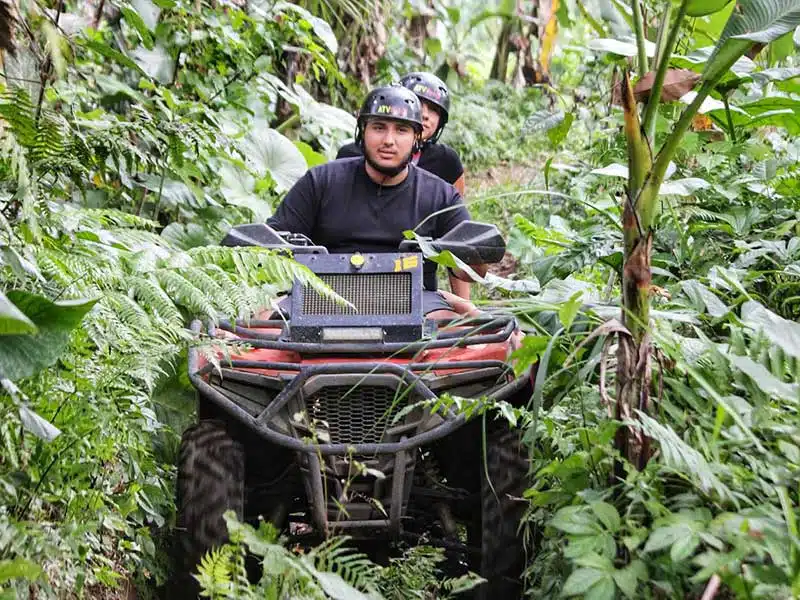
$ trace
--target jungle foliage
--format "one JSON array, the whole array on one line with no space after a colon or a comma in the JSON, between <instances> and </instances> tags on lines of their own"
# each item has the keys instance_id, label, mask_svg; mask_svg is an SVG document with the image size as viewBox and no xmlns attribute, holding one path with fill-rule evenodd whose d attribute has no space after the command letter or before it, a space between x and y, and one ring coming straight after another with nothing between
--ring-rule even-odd
<instances>
[{"instance_id":1,"label":"jungle foliage","mask_svg":"<svg viewBox=\"0 0 800 600\"><path fill-rule=\"evenodd\" d=\"M430 68L445 77L454 90L453 116L444 139L458 150L468 168L466 200L476 218L496 221L508 235L515 277L541 285L475 293L514 309L528 334L516 357L518 369L538 360L537 390L526 410L504 414L522 429L532 454L525 535L532 551L525 584L533 598L779 598L799 595L800 391L800 71L796 51L800 10L797 0L686 0L471 2L214 2L174 0L1 2L3 61L0 114L0 593L9 598L107 597L133 584L144 598L168 577L166 550L173 519L173 479L178 435L194 415L184 364L189 343L214 351L185 328L192 317L246 316L307 270L267 251L216 247L230 225L263 219L304 170L331 158L354 130L353 110L366 84L389 81L408 68ZM388 566L378 567L335 540L305 555L292 552L267 525L258 530L231 520L234 543L208 556L198 575L210 597L447 597L475 583L469 578L442 581L434 567L441 554L426 548L410 549ZM525 167L525 179L493 187L472 177L476 170ZM244 549L262 558L264 578L253 584L243 576Z\"/></svg>"}]
</instances>

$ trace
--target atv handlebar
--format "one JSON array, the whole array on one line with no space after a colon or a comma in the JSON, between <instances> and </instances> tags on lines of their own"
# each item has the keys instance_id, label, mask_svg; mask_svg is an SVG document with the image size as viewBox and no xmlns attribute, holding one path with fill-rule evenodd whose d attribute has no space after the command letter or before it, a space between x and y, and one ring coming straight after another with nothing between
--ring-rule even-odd
<instances>
[{"instance_id":1,"label":"atv handlebar","mask_svg":"<svg viewBox=\"0 0 800 600\"><path fill-rule=\"evenodd\" d=\"M428 244L437 252L448 251L461 260L470 265L489 264L499 262L504 257L506 244L496 225L474 221L462 221L438 240L421 239L423 244ZM276 250L290 250L295 254L328 254L327 247L316 245L305 235L289 232L277 231L265 223L253 223L236 226L229 231L221 243L222 246L256 246ZM418 240L403 240L398 247L401 252L419 252L421 244Z\"/></svg>"}]
</instances>

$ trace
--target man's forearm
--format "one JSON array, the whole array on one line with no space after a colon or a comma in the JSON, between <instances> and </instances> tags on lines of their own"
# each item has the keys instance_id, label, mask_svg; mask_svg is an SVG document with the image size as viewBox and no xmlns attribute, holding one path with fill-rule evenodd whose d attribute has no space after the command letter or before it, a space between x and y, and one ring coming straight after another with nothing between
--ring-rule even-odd
<instances>
[{"instance_id":1,"label":"man's forearm","mask_svg":"<svg viewBox=\"0 0 800 600\"><path fill-rule=\"evenodd\" d=\"M457 278L462 281L469 282L473 282L473 279L468 273L461 269L456 268L451 270L451 273ZM485 276L488 271L488 265L483 264L479 265L468 265L475 273L481 277L485 277Z\"/></svg>"}]
</instances>

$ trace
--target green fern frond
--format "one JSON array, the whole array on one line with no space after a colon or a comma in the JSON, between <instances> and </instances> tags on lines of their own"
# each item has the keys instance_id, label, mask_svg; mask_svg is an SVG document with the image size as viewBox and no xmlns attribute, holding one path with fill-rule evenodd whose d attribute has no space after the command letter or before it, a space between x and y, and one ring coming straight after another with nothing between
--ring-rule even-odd
<instances>
[{"instance_id":1,"label":"green fern frond","mask_svg":"<svg viewBox=\"0 0 800 600\"><path fill-rule=\"evenodd\" d=\"M115 209L103 208L104 209L85 208L81 208L80 211L81 224L90 227L94 227L99 225L105 227L130 228L153 231L159 227L159 224L155 221Z\"/></svg>"},{"instance_id":2,"label":"green fern frond","mask_svg":"<svg viewBox=\"0 0 800 600\"><path fill-rule=\"evenodd\" d=\"M31 150L31 159L39 163L49 161L65 155L66 146L65 141L66 136L65 133L68 128L65 120L57 115L44 110L40 117Z\"/></svg>"},{"instance_id":3,"label":"green fern frond","mask_svg":"<svg viewBox=\"0 0 800 600\"><path fill-rule=\"evenodd\" d=\"M317 570L335 573L340 576L345 583L362 590L368 590L375 584L373 583L377 578L378 568L365 554L358 552L347 546L348 537L339 537L329 539L309 553L309 559L312 559Z\"/></svg>"},{"instance_id":4,"label":"green fern frond","mask_svg":"<svg viewBox=\"0 0 800 600\"><path fill-rule=\"evenodd\" d=\"M9 125L10 132L14 135L18 144L29 149L35 145L37 129L34 117L35 111L31 98L25 89L21 87L14 87L7 91L0 100L0 115Z\"/></svg>"},{"instance_id":5,"label":"green fern frond","mask_svg":"<svg viewBox=\"0 0 800 600\"><path fill-rule=\"evenodd\" d=\"M180 274L189 281L197 288L204 291L213 301L216 307L230 317L237 315L237 308L234 304L224 288L208 273L214 273L213 269L205 269L201 267L188 267L190 268L180 270Z\"/></svg>"},{"instance_id":6,"label":"green fern frond","mask_svg":"<svg viewBox=\"0 0 800 600\"><path fill-rule=\"evenodd\" d=\"M682 209L689 218L694 218L706 222L712 222L721 221L722 219L719 214L696 205L684 205Z\"/></svg>"},{"instance_id":7,"label":"green fern frond","mask_svg":"<svg viewBox=\"0 0 800 600\"><path fill-rule=\"evenodd\" d=\"M198 569L199 573L196 577L204 594L209 597L214 598L220 597L227 598L232 585L232 572L234 567L235 549L230 544L210 550L202 559Z\"/></svg>"},{"instance_id":8,"label":"green fern frond","mask_svg":"<svg viewBox=\"0 0 800 600\"><path fill-rule=\"evenodd\" d=\"M170 297L158 283L149 277L133 276L127 280L129 287L139 301L147 310L152 311L159 317L172 324L179 326L183 324L183 318Z\"/></svg>"},{"instance_id":9,"label":"green fern frond","mask_svg":"<svg viewBox=\"0 0 800 600\"><path fill-rule=\"evenodd\" d=\"M149 331L153 329L153 324L148 314L140 305L127 295L119 292L111 292L106 296L105 300L114 311L122 323L135 330L144 331Z\"/></svg>"},{"instance_id":10,"label":"green fern frond","mask_svg":"<svg viewBox=\"0 0 800 600\"><path fill-rule=\"evenodd\" d=\"M204 315L213 319L216 315L215 307L206 294L197 284L178 272L168 269L159 269L154 274L155 278L169 296L174 302L183 306L196 315Z\"/></svg>"},{"instance_id":11,"label":"green fern frond","mask_svg":"<svg viewBox=\"0 0 800 600\"><path fill-rule=\"evenodd\" d=\"M629 421L628 425L639 429L646 435L659 443L665 464L677 472L688 476L695 480L700 488L706 492L714 491L721 497L727 499L733 498L732 492L717 476L714 470L724 470L722 466L715 463L713 467L699 452L683 441L670 426L661 424L637 409L637 421Z\"/></svg>"}]
</instances>

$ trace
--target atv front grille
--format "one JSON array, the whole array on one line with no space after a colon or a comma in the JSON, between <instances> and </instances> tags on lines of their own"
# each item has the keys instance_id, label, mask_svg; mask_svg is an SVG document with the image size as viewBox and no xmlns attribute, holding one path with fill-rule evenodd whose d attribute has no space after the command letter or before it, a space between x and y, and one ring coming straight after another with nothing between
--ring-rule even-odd
<instances>
[{"instance_id":1,"label":"atv front grille","mask_svg":"<svg viewBox=\"0 0 800 600\"><path fill-rule=\"evenodd\" d=\"M311 420L317 423L317 427L327 430L330 437L330 443L380 443L384 430L392 424L396 414L408 403L408 393L385 386L369 385L361 385L356 387L348 385L324 387L314 392L306 400L306 407Z\"/></svg>"},{"instance_id":2,"label":"atv front grille","mask_svg":"<svg viewBox=\"0 0 800 600\"><path fill-rule=\"evenodd\" d=\"M332 288L335 292L355 306L355 310L348 306L340 304L332 299L324 297L309 286L304 286L302 309L304 315L402 315L410 314L412 310L412 275L408 272L391 273L321 274L320 278Z\"/></svg>"}]
</instances>

